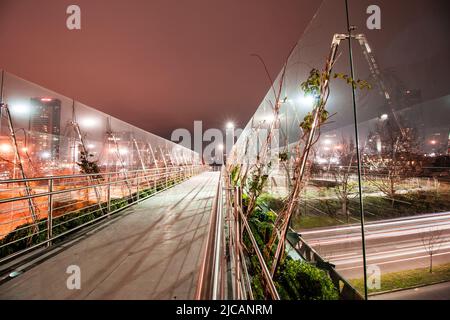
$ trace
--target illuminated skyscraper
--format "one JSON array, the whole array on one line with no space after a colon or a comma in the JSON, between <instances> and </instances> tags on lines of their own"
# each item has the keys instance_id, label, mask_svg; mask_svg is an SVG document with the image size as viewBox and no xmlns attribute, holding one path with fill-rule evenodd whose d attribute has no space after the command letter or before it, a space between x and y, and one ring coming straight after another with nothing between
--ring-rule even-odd
<instances>
[{"instance_id":1,"label":"illuminated skyscraper","mask_svg":"<svg viewBox=\"0 0 450 320\"><path fill-rule=\"evenodd\" d=\"M57 160L59 156L60 142L60 132L61 110L61 102L59 99L45 98L31 98L32 111L30 115L29 129L32 134L32 140L34 148L34 153L43 160Z\"/></svg>"}]
</instances>

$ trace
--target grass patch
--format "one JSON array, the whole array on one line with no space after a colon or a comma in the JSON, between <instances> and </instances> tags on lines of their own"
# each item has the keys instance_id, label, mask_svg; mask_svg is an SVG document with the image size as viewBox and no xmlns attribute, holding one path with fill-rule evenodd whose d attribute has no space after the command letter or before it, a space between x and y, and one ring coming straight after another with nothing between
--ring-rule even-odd
<instances>
[{"instance_id":1,"label":"grass patch","mask_svg":"<svg viewBox=\"0 0 450 320\"><path fill-rule=\"evenodd\" d=\"M444 264L433 267L433 273L429 273L429 268L423 268L390 273L382 274L381 279L381 289L369 289L369 293L373 293L401 289L423 285L426 285L444 281L450 281L450 264ZM363 279L353 279L348 281L360 292L364 292Z\"/></svg>"},{"instance_id":2,"label":"grass patch","mask_svg":"<svg viewBox=\"0 0 450 320\"><path fill-rule=\"evenodd\" d=\"M294 230L304 229L308 229L321 227L325 227L341 225L344 224L337 219L330 216L320 215L304 215L302 216L297 216L293 217L292 224ZM345 218L342 219L345 220Z\"/></svg>"},{"instance_id":3,"label":"grass patch","mask_svg":"<svg viewBox=\"0 0 450 320\"><path fill-rule=\"evenodd\" d=\"M445 212L450 210L450 192L444 192L438 193L431 191L420 191L406 194L397 195L394 204L389 199L379 196L368 196L364 197L364 201L365 217L368 222L394 218L407 217L423 214ZM293 226L296 230L301 229L336 226L340 225L347 220L346 216L339 213L341 206L340 202L336 199L309 199L300 203L300 215L297 213L293 219ZM349 223L357 223L359 220L359 201L357 198L350 201L349 208L352 213Z\"/></svg>"}]
</instances>

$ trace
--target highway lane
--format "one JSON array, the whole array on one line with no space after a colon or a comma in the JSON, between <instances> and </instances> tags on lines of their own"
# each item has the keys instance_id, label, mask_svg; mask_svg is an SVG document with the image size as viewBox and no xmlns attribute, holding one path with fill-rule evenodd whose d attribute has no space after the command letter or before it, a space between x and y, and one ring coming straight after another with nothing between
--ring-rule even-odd
<instances>
[{"instance_id":1,"label":"highway lane","mask_svg":"<svg viewBox=\"0 0 450 320\"><path fill-rule=\"evenodd\" d=\"M428 244L432 236L436 239L433 260L434 265L450 263L450 212L438 213L367 223L365 228L366 240L367 264L378 266L383 273L419 268L428 267L429 263ZM303 230L299 232L306 241L327 260L336 265L336 269L347 279L363 277L361 235L360 225L349 225L336 227L310 230Z\"/></svg>"}]
</instances>

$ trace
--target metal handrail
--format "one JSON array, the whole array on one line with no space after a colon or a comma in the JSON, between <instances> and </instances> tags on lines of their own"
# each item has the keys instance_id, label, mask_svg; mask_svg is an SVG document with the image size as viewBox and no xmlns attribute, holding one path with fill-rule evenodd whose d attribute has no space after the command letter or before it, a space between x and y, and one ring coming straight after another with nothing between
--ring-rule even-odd
<instances>
[{"instance_id":1,"label":"metal handrail","mask_svg":"<svg viewBox=\"0 0 450 320\"><path fill-rule=\"evenodd\" d=\"M69 192L70 191L79 191L96 187L100 187L118 184L122 182L126 182L130 180L136 179L138 177L130 177L132 178L105 182L107 183L97 183L92 185L67 189L48 192L37 193L24 196L0 199L0 204L5 203L42 197ZM150 177L165 177L169 174L180 172L181 171L173 172L167 171L164 173L158 173L153 176L142 176L143 178ZM61 179L61 176L51 176L53 177L39 178L39 180L43 180L52 181L56 179ZM114 175L111 173L104 173L104 175L109 176ZM71 178L76 178L80 177L80 175L75 175ZM22 179L18 181L23 182L27 179ZM65 179L70 179L68 178L72 176L66 176ZM181 167L173 167L179 169ZM144 172L143 170L138 172ZM96 174L97 176L102 174Z\"/></svg>"},{"instance_id":2,"label":"metal handrail","mask_svg":"<svg viewBox=\"0 0 450 320\"><path fill-rule=\"evenodd\" d=\"M319 262L322 266L326 266L326 269L336 288L338 289L340 298L342 299L355 300L364 300L364 297L338 272L332 264L324 260L317 251L310 246L300 235L298 245L293 244L288 240L292 247L295 251L309 262L311 263L315 263ZM341 283L343 284L341 288Z\"/></svg>"},{"instance_id":3,"label":"metal handrail","mask_svg":"<svg viewBox=\"0 0 450 320\"><path fill-rule=\"evenodd\" d=\"M121 174L121 172L114 172L94 174L95 175L104 175L109 178L103 183L91 184L79 187L71 187L61 190L53 190L54 186L53 181L59 179L77 179L81 177L92 176L92 174L86 175L59 176L32 178L30 180L48 180L47 192L43 192L26 196L5 198L0 200L0 204L37 198L48 197L48 203L46 216L32 223L24 223L24 227L21 226L9 232L14 232L47 223L47 227L20 238L5 243L0 246L2 248L26 239L31 238L35 235L47 232L47 239L38 242L18 251L12 253L0 258L0 263L3 263L32 250L47 244L50 245L55 240L84 227L111 215L167 189L205 170L205 166L175 166L166 168L165 172L152 173L144 170L138 170L132 171L137 174L128 178L130 179L112 180L111 177L115 174ZM85 213L81 215L55 225L53 225L54 211L61 208L55 208L53 196L60 194L92 189L100 188L107 187L106 197L105 202L97 199L97 203L72 210L57 216L59 218L90 208L94 210ZM111 186L119 185L130 182L133 189L126 197L116 198L121 202L128 202L116 210L111 210ZM54 228L68 223L99 211L103 213L98 217L94 217L86 222L71 228L56 235L51 234ZM144 197L140 197L140 192L152 190L152 193ZM140 186L148 179L153 179L152 185ZM16 179L7 183L23 182L24 180ZM95 205L100 208L94 209ZM144 172L144 176L139 174ZM44 204L37 204L40 206Z\"/></svg>"},{"instance_id":4,"label":"metal handrail","mask_svg":"<svg viewBox=\"0 0 450 320\"><path fill-rule=\"evenodd\" d=\"M103 175L123 174L123 171L114 171L110 172L103 172L87 174L60 175L51 176L35 177L23 179L10 179L0 180L0 184L18 183L47 180L51 178L54 179L62 179L79 178L96 176ZM133 170L127 170L127 173L132 173L141 172L158 171L158 174L162 170L168 170L174 168L189 168L202 167L202 165L190 165L188 166L170 166L162 168L150 168L145 170L141 169Z\"/></svg>"},{"instance_id":5,"label":"metal handrail","mask_svg":"<svg viewBox=\"0 0 450 320\"><path fill-rule=\"evenodd\" d=\"M223 298L219 292L220 282L223 278L221 274L222 270L220 260L222 257L221 253L222 249L223 221L223 210L222 177L222 173L221 171L219 178L211 212L206 244L203 254L202 263L200 269L195 296L195 300L215 300Z\"/></svg>"},{"instance_id":6,"label":"metal handrail","mask_svg":"<svg viewBox=\"0 0 450 320\"><path fill-rule=\"evenodd\" d=\"M253 247L256 253L265 280L268 285L269 292L273 300L280 300L280 297L278 293L272 278L269 270L262 254L259 248L255 238L246 218L243 213L241 207L239 207L239 214L251 241Z\"/></svg>"},{"instance_id":7,"label":"metal handrail","mask_svg":"<svg viewBox=\"0 0 450 320\"><path fill-rule=\"evenodd\" d=\"M227 240L229 243L229 253L230 265L235 267L231 272L231 278L235 289L233 298L238 299L254 299L251 283L251 277L248 273L246 259L243 248L244 246L243 242L244 240L243 235L245 231L248 234L251 244L255 252L262 272L262 276L267 286L271 299L279 301L280 297L263 256L246 217L243 212L241 197L241 191L240 187L231 187L231 179L227 179L227 192L228 208L226 220L228 225L229 235Z\"/></svg>"}]
</instances>

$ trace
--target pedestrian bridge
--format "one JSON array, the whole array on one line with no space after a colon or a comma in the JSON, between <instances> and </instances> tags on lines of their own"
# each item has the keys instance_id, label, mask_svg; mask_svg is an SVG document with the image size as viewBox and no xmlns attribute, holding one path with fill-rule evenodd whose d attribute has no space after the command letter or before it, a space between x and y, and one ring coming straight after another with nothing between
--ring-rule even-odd
<instances>
[{"instance_id":1,"label":"pedestrian bridge","mask_svg":"<svg viewBox=\"0 0 450 320\"><path fill-rule=\"evenodd\" d=\"M219 172L204 172L192 178L121 211L118 215L110 218L104 223L60 245L54 245L51 251L43 252L38 260L32 257L18 269L13 270L18 276L11 278L12 272L0 287L0 299L194 299L197 287L213 204L219 180ZM68 290L67 283L70 276L66 271L69 266L78 266L80 271L80 289Z\"/></svg>"}]
</instances>

